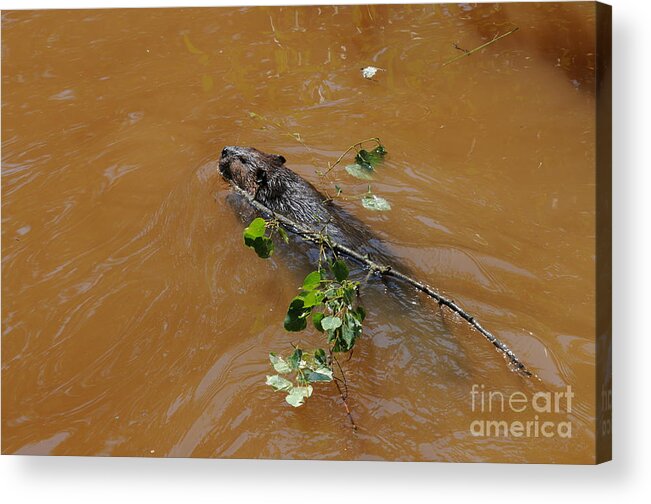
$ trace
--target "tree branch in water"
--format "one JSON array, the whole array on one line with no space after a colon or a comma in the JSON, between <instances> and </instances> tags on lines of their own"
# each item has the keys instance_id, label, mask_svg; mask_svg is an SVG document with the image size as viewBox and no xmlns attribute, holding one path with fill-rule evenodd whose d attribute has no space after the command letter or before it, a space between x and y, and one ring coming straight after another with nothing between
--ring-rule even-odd
<instances>
[{"instance_id":1,"label":"tree branch in water","mask_svg":"<svg viewBox=\"0 0 651 504\"><path fill-rule=\"evenodd\" d=\"M516 26L509 31L501 35L497 35L489 41L471 50L462 49L455 44L454 45L455 48L464 51L463 53L443 63L442 68L454 62L470 55L485 48L494 43L500 39L505 37L513 33L520 28Z\"/></svg>"},{"instance_id":2,"label":"tree branch in water","mask_svg":"<svg viewBox=\"0 0 651 504\"><path fill-rule=\"evenodd\" d=\"M328 245L333 249L351 258L368 267L370 271L386 277L396 278L412 286L437 301L440 306L444 306L462 318L472 327L484 336L497 350L501 352L509 363L512 370L523 376L530 377L535 375L519 359L509 347L481 325L476 319L453 301L443 296L432 287L388 266L377 263L370 259L368 255L359 253L355 250L333 241L328 236ZM234 190L246 199L253 207L277 220L290 231L306 240L320 245L324 240L324 235L281 214L276 213L236 186L231 186Z\"/></svg>"}]
</instances>

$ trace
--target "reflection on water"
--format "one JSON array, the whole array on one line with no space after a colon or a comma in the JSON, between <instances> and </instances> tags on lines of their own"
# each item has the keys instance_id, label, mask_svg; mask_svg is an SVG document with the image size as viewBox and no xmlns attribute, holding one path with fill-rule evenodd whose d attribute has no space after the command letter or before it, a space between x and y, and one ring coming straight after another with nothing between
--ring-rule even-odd
<instances>
[{"instance_id":1,"label":"reflection on water","mask_svg":"<svg viewBox=\"0 0 651 504\"><path fill-rule=\"evenodd\" d=\"M594 390L594 5L588 4L463 5L4 12L2 24L2 322L2 453L281 458L588 462L593 460ZM228 191L213 164L224 145L250 145L286 156L290 167L326 190L316 173L358 139L381 136L390 153L373 183L374 191L390 200L392 212L375 214L348 200L340 203L375 229L403 264L470 310L539 374L540 381L525 381L508 371L501 356L457 319L421 299L410 312L396 307L381 283L370 283L364 291L368 329L345 366L358 433L350 431L336 388L321 387L306 407L294 411L264 385L268 351L287 349L289 341L315 344L317 334L289 336L282 330L282 315L307 264L286 253L264 263L241 246L241 223L226 202ZM572 438L474 438L470 433L472 384L507 393L573 389L576 396L571 414L552 418L573 421ZM484 50L441 69L441 64L465 48L474 48L516 25L521 29ZM350 194L363 192L366 186L340 171L334 180ZM362 78L359 69L370 64L384 69L373 82ZM527 421L533 415L504 412L498 418Z\"/></svg>"}]
</instances>

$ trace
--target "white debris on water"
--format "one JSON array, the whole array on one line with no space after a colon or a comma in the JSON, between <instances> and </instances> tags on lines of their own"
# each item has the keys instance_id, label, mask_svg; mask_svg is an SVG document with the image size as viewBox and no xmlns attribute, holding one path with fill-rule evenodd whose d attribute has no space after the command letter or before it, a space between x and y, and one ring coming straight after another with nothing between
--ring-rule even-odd
<instances>
[{"instance_id":1,"label":"white debris on water","mask_svg":"<svg viewBox=\"0 0 651 504\"><path fill-rule=\"evenodd\" d=\"M361 69L362 76L366 79L371 79L376 75L378 71L385 71L384 69L372 66L368 66Z\"/></svg>"}]
</instances>

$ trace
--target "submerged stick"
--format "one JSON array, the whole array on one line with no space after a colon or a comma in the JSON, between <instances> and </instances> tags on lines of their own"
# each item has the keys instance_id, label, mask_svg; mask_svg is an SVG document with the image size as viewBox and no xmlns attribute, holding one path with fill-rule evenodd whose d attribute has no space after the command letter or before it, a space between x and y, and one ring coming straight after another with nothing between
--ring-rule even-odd
<instances>
[{"instance_id":1,"label":"submerged stick","mask_svg":"<svg viewBox=\"0 0 651 504\"><path fill-rule=\"evenodd\" d=\"M453 301L445 297L433 288L387 265L382 265L371 260L367 254L362 254L346 246L328 239L328 244L332 249L342 253L368 267L370 271L382 276L395 278L405 282L437 301L440 306L444 306L462 318L472 327L484 336L509 362L514 371L529 378L533 375L508 346L486 329L471 315ZM319 244L324 242L323 234L316 231L281 214L276 213L244 191L236 186L231 186L234 190L245 198L253 207L277 220L292 232L302 237L306 240Z\"/></svg>"},{"instance_id":2,"label":"submerged stick","mask_svg":"<svg viewBox=\"0 0 651 504\"><path fill-rule=\"evenodd\" d=\"M455 45L455 48L465 51L463 53L449 60L442 64L442 68L465 57L469 56L474 53L483 49L494 43L500 39L505 37L513 33L519 29L517 26L509 31L501 35L495 37L489 41L471 50L465 50L461 49Z\"/></svg>"},{"instance_id":3,"label":"submerged stick","mask_svg":"<svg viewBox=\"0 0 651 504\"><path fill-rule=\"evenodd\" d=\"M348 405L346 395L345 397L343 393L339 384L335 379L333 381L337 388L340 395L347 415L351 424L352 431L357 431L357 426L352 415L352 413Z\"/></svg>"},{"instance_id":4,"label":"submerged stick","mask_svg":"<svg viewBox=\"0 0 651 504\"><path fill-rule=\"evenodd\" d=\"M341 397L346 412L351 424L353 431L357 430L357 426L355 422L350 409L347 402L348 394L348 387L345 374L342 367L337 358L333 354L332 350L329 350L331 360L336 363L339 369L342 376L344 387L345 392L342 391L341 387L338 382L340 378L334 377L333 381L337 388ZM352 354L352 348L351 351Z\"/></svg>"}]
</instances>

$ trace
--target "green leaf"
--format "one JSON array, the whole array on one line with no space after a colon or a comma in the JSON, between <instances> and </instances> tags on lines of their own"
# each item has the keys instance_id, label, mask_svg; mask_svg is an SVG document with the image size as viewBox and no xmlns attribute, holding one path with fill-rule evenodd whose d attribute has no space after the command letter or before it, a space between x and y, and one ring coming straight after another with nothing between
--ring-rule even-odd
<instances>
[{"instance_id":1,"label":"green leaf","mask_svg":"<svg viewBox=\"0 0 651 504\"><path fill-rule=\"evenodd\" d=\"M283 228L279 226L278 229L278 231L279 235L284 242L287 243L289 242L289 238L287 232Z\"/></svg>"},{"instance_id":2,"label":"green leaf","mask_svg":"<svg viewBox=\"0 0 651 504\"><path fill-rule=\"evenodd\" d=\"M318 287L321 281L321 272L317 270L310 273L305 277L302 288L307 291L311 291Z\"/></svg>"},{"instance_id":3,"label":"green leaf","mask_svg":"<svg viewBox=\"0 0 651 504\"><path fill-rule=\"evenodd\" d=\"M318 291L313 291L308 293L303 297L304 303L304 308L311 308L318 305L322 302L324 296L324 292Z\"/></svg>"},{"instance_id":4,"label":"green leaf","mask_svg":"<svg viewBox=\"0 0 651 504\"><path fill-rule=\"evenodd\" d=\"M364 321L366 314L365 310L362 305L358 305L356 311L353 312L353 314L360 322L360 323Z\"/></svg>"},{"instance_id":5,"label":"green leaf","mask_svg":"<svg viewBox=\"0 0 651 504\"><path fill-rule=\"evenodd\" d=\"M314 355L315 361L321 365L321 367L325 367L327 360L325 352L323 349L319 348L314 351Z\"/></svg>"},{"instance_id":6,"label":"green leaf","mask_svg":"<svg viewBox=\"0 0 651 504\"><path fill-rule=\"evenodd\" d=\"M325 315L321 312L314 312L312 316L313 325L318 331L323 332L324 330L322 326L322 321Z\"/></svg>"},{"instance_id":7,"label":"green leaf","mask_svg":"<svg viewBox=\"0 0 651 504\"><path fill-rule=\"evenodd\" d=\"M334 330L341 326L342 322L340 318L335 316L326 316L321 321L321 325L323 329L327 331L330 330Z\"/></svg>"},{"instance_id":8,"label":"green leaf","mask_svg":"<svg viewBox=\"0 0 651 504\"><path fill-rule=\"evenodd\" d=\"M349 281L342 290L342 295L346 304L351 304L356 296L358 283L357 282L353 283Z\"/></svg>"},{"instance_id":9,"label":"green leaf","mask_svg":"<svg viewBox=\"0 0 651 504\"><path fill-rule=\"evenodd\" d=\"M336 297L337 295L337 289L333 288L329 288L329 289L325 291L324 295L326 299L331 299Z\"/></svg>"},{"instance_id":10,"label":"green leaf","mask_svg":"<svg viewBox=\"0 0 651 504\"><path fill-rule=\"evenodd\" d=\"M333 373L331 369L326 367L321 367L312 372L308 374L307 378L309 382L329 382L333 380Z\"/></svg>"},{"instance_id":11,"label":"green leaf","mask_svg":"<svg viewBox=\"0 0 651 504\"><path fill-rule=\"evenodd\" d=\"M346 313L344 318L344 322L342 328L342 337L348 349L352 348L354 344L355 340L357 336L360 332L360 327L359 323L350 313Z\"/></svg>"},{"instance_id":12,"label":"green leaf","mask_svg":"<svg viewBox=\"0 0 651 504\"><path fill-rule=\"evenodd\" d=\"M337 281L341 282L347 279L349 274L349 270L346 264L343 260L339 259L332 263L332 270L335 277Z\"/></svg>"},{"instance_id":13,"label":"green leaf","mask_svg":"<svg viewBox=\"0 0 651 504\"><path fill-rule=\"evenodd\" d=\"M288 363L292 370L298 370L300 366L300 363L302 359L302 350L298 348L296 348L290 357L289 356Z\"/></svg>"},{"instance_id":14,"label":"green leaf","mask_svg":"<svg viewBox=\"0 0 651 504\"><path fill-rule=\"evenodd\" d=\"M343 341L339 338L335 338L334 340L334 344L332 348L333 353L334 352L345 352L349 350L349 349Z\"/></svg>"},{"instance_id":15,"label":"green leaf","mask_svg":"<svg viewBox=\"0 0 651 504\"><path fill-rule=\"evenodd\" d=\"M307 321L305 317L301 317L294 312L288 312L285 317L284 322L284 328L289 332L298 332L304 330L307 326Z\"/></svg>"},{"instance_id":16,"label":"green leaf","mask_svg":"<svg viewBox=\"0 0 651 504\"><path fill-rule=\"evenodd\" d=\"M259 257L264 258L270 257L273 253L274 247L273 242L269 237L265 236L266 226L266 221L263 219L258 217L251 222L243 231L244 242L246 246L253 248Z\"/></svg>"},{"instance_id":17,"label":"green leaf","mask_svg":"<svg viewBox=\"0 0 651 504\"><path fill-rule=\"evenodd\" d=\"M308 308L304 307L304 299L300 297L295 297L291 302L284 320L284 328L290 332L296 332L304 330L307 326L307 322L306 318L313 308Z\"/></svg>"},{"instance_id":18,"label":"green leaf","mask_svg":"<svg viewBox=\"0 0 651 504\"><path fill-rule=\"evenodd\" d=\"M264 236L266 227L266 221L262 218L258 217L253 220L249 225L249 226L245 228L243 233L246 240L247 237L253 239Z\"/></svg>"},{"instance_id":19,"label":"green leaf","mask_svg":"<svg viewBox=\"0 0 651 504\"><path fill-rule=\"evenodd\" d=\"M273 253L274 249L273 241L269 238L264 236L253 239L252 245L247 245L253 248L258 256L265 259L270 257ZM245 242L246 244L246 237Z\"/></svg>"},{"instance_id":20,"label":"green leaf","mask_svg":"<svg viewBox=\"0 0 651 504\"><path fill-rule=\"evenodd\" d=\"M372 174L373 170L372 166L366 167L362 166L356 163L345 166L345 170L351 175L359 179L366 180L372 180L373 178Z\"/></svg>"},{"instance_id":21,"label":"green leaf","mask_svg":"<svg viewBox=\"0 0 651 504\"><path fill-rule=\"evenodd\" d=\"M271 376L267 375L266 384L272 387L276 391L289 391L293 389L293 385L292 382L278 375Z\"/></svg>"},{"instance_id":22,"label":"green leaf","mask_svg":"<svg viewBox=\"0 0 651 504\"><path fill-rule=\"evenodd\" d=\"M302 297L298 296L292 299L289 306L288 311L302 311L304 306L304 300Z\"/></svg>"},{"instance_id":23,"label":"green leaf","mask_svg":"<svg viewBox=\"0 0 651 504\"><path fill-rule=\"evenodd\" d=\"M384 157L386 155L387 151L385 147L381 144L377 146L372 152L376 155Z\"/></svg>"},{"instance_id":24,"label":"green leaf","mask_svg":"<svg viewBox=\"0 0 651 504\"><path fill-rule=\"evenodd\" d=\"M306 398L310 397L312 394L313 388L310 384L305 387L293 387L289 392L285 399L287 403L295 407L298 407L304 404Z\"/></svg>"},{"instance_id":25,"label":"green leaf","mask_svg":"<svg viewBox=\"0 0 651 504\"><path fill-rule=\"evenodd\" d=\"M362 149L357 152L355 159L356 163L365 168L372 169L373 167L371 163L371 157L369 151L365 150L366 149Z\"/></svg>"},{"instance_id":26,"label":"green leaf","mask_svg":"<svg viewBox=\"0 0 651 504\"><path fill-rule=\"evenodd\" d=\"M379 145L371 151L368 151L362 149L358 152L355 158L355 162L363 168L371 170L378 164L382 161L387 152L385 148L381 145Z\"/></svg>"},{"instance_id":27,"label":"green leaf","mask_svg":"<svg viewBox=\"0 0 651 504\"><path fill-rule=\"evenodd\" d=\"M272 365L277 372L283 374L289 373L292 370L288 363L281 357L273 353L270 353L269 356Z\"/></svg>"},{"instance_id":28,"label":"green leaf","mask_svg":"<svg viewBox=\"0 0 651 504\"><path fill-rule=\"evenodd\" d=\"M363 197L361 201L363 206L369 210L378 211L387 211L391 210L391 206L386 199L379 197L374 194L370 194Z\"/></svg>"}]
</instances>

